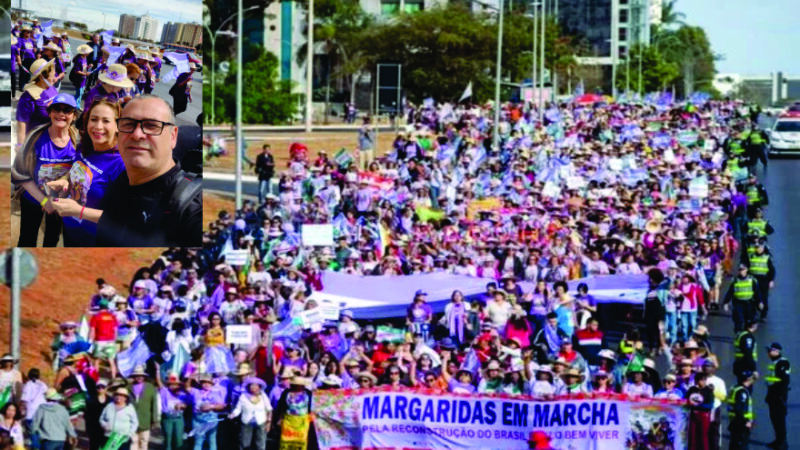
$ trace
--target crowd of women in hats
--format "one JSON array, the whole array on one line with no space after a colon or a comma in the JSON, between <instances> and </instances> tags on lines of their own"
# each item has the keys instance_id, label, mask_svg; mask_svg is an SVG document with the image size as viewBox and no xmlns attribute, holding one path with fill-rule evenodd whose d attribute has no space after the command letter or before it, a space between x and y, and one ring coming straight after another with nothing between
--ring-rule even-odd
<instances>
[{"instance_id":1,"label":"crowd of women in hats","mask_svg":"<svg viewBox=\"0 0 800 450\"><path fill-rule=\"evenodd\" d=\"M139 424L114 434L137 449L149 440L149 431L159 422L169 448L179 448L188 436L195 448L237 441L245 448L261 448L264 439L289 439L286 425L308 420L314 390L331 388L422 387L465 393L502 393L546 399L572 395L619 395L689 401L691 448L718 448L725 384L713 373L722 364L712 351L706 326L697 322L723 300L717 291L731 266L737 244L732 232L749 227L749 216L739 221L736 196L753 184L746 161L731 150L751 123L740 103L710 102L694 106L616 105L581 108L570 105L555 106L544 127L529 123L529 114L505 114L501 151L488 148L489 123L480 109L463 109L439 115L436 110L421 110L409 136L398 136L391 154L359 171L321 155L309 162L298 151L280 180L280 195L268 195L261 206L249 202L234 216L221 211L198 250L171 250L151 267L137 272L127 298L100 279L85 333L76 332L77 323L65 323L54 347L59 368L57 392L79 401L68 408L87 417L102 417L89 407L96 398L123 397L132 403ZM304 311L318 307L307 295L324 287L321 272L334 270L374 276L448 271L487 279L485 298L467 301L456 287L443 314L433 312L423 291L417 291L408 308L406 336L378 339L378 326L392 321L356 322L352 311L343 310L338 321L325 322L319 331L301 330L294 320ZM609 339L608 323L597 321L598 304L585 286L568 293L567 279L614 274L647 273L651 285L645 304L648 327L628 329L619 343ZM297 233L303 223L336 223L337 246L315 250L301 247ZM119 368L144 339L148 344L147 365L127 373ZM250 344L227 345L225 328L243 324L253 327ZM246 264L231 266L222 259L230 249L248 249ZM101 442L114 431L91 419L91 435ZM703 177L707 184L707 195L696 197L695 179ZM697 131L697 139L689 144L677 139L682 131ZM485 203L475 212L470 204L497 198L501 204ZM526 292L518 281L531 281L535 287ZM659 134L667 134L666 145L654 142ZM743 208L760 201L748 195ZM307 443L316 444L311 423ZM181 353L188 362L173 366ZM658 132L643 131L657 122Z\"/></svg>"},{"instance_id":2,"label":"crowd of women in hats","mask_svg":"<svg viewBox=\"0 0 800 450\"><path fill-rule=\"evenodd\" d=\"M17 187L20 203L20 228L18 246L36 247L40 224L45 217L43 247L56 247L63 232L65 246L94 247L97 223L102 212L99 207L106 190L125 168L117 147L117 120L126 101L139 95L151 93L159 74L161 63L158 50L138 49L129 46L116 63L107 65L109 50L100 40L99 35L94 35L91 42L78 47L69 80L75 85L77 96L58 91L58 85L65 73L64 64L57 56L68 51L68 39L52 36L42 49L36 49L30 26L21 25L18 39L12 36L12 52L20 70L20 87L22 91L16 110L17 138L17 152L12 171L12 181ZM181 74L176 82L179 91L184 92L191 79L191 71ZM109 46L119 46L119 40L114 38ZM93 86L93 77L98 83Z\"/></svg>"}]
</instances>

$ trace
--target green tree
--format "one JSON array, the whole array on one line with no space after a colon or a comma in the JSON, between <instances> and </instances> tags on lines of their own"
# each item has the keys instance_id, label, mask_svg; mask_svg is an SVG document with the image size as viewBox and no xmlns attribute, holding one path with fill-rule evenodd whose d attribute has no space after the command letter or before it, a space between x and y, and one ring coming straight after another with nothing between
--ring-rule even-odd
<instances>
[{"instance_id":1,"label":"green tree","mask_svg":"<svg viewBox=\"0 0 800 450\"><path fill-rule=\"evenodd\" d=\"M630 64L623 64L618 68L617 89L624 92L628 81L628 65L630 69L630 86L633 92L640 92L639 77L640 58L642 71L641 81L642 85L641 92L645 93L663 90L677 79L679 75L679 69L677 64L667 60L656 45L646 46L636 44L632 47L630 53Z\"/></svg>"},{"instance_id":2,"label":"green tree","mask_svg":"<svg viewBox=\"0 0 800 450\"><path fill-rule=\"evenodd\" d=\"M458 4L448 4L412 14L401 14L394 20L374 26L367 35L365 53L368 57L369 67L374 69L377 63L402 63L402 84L409 100L416 103L427 97L433 97L440 101L457 101L469 81L473 82L473 100L483 101L493 98L494 86L493 80L496 49L496 33L493 25L494 19L486 14L474 14L468 7Z\"/></svg>"},{"instance_id":3,"label":"green tree","mask_svg":"<svg viewBox=\"0 0 800 450\"><path fill-rule=\"evenodd\" d=\"M678 52L678 58L675 62L679 64L681 71L680 80L680 96L685 97L696 91L712 92L712 82L716 73L715 60L719 57L713 53L708 39L703 28L695 26L688 26L684 25L674 33L681 44L682 51Z\"/></svg>"},{"instance_id":4,"label":"green tree","mask_svg":"<svg viewBox=\"0 0 800 450\"><path fill-rule=\"evenodd\" d=\"M290 122L298 112L301 95L292 93L292 83L287 80L280 80L278 59L274 54L264 51L262 47L259 53L255 47L250 56L254 59L245 65L242 75L243 88L242 103L242 122L250 124L282 124ZM217 88L216 94L217 98L215 114L219 121L231 123L235 121L236 99L236 73L239 68L232 64L231 68L224 81ZM205 84L204 89L203 101L205 111L210 111L210 84Z\"/></svg>"},{"instance_id":5,"label":"green tree","mask_svg":"<svg viewBox=\"0 0 800 450\"><path fill-rule=\"evenodd\" d=\"M327 56L327 61L325 87L325 123L328 119L331 87L332 78L339 77L343 78L350 91L350 101L354 101L355 95L355 87L368 61L364 53L364 39L372 21L371 17L364 12L357 0L315 0L314 17L314 41L322 46ZM308 43L304 43L297 49L296 58L300 64L306 64ZM307 26L303 34L307 34Z\"/></svg>"}]
</instances>

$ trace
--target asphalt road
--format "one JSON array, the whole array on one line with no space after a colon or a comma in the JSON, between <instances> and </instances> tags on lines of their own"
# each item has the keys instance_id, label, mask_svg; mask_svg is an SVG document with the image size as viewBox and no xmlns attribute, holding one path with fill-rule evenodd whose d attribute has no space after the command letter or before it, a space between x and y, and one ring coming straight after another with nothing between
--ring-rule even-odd
<instances>
[{"instance_id":1,"label":"asphalt road","mask_svg":"<svg viewBox=\"0 0 800 450\"><path fill-rule=\"evenodd\" d=\"M187 110L180 114L176 118L179 125L196 124L196 118L202 111L202 74L195 72L193 75L192 88L192 102L188 104ZM158 82L153 92L156 95L165 99L172 105L172 98L168 93L173 83ZM73 94L75 94L74 86L70 83L66 75L61 85L61 91ZM73 53L73 57L78 46L87 42L79 39L70 38L70 45ZM163 63L161 73L162 77L172 70L174 66Z\"/></svg>"},{"instance_id":2,"label":"asphalt road","mask_svg":"<svg viewBox=\"0 0 800 450\"><path fill-rule=\"evenodd\" d=\"M793 245L787 245L794 236L800 235L800 211L792 207L800 203L800 182L796 177L800 170L800 159L772 159L769 164L767 176L763 176L759 165L759 175L767 190L770 202L765 215L776 231L768 240L777 274L774 288L769 295L770 308L768 320L759 326L756 335L758 346L758 370L760 378L755 385L754 394L755 426L751 435L751 448L767 448L766 444L773 441L774 435L769 419L768 409L764 401L767 389L764 379L769 361L765 347L776 340L784 346L784 354L797 369L800 359L800 330L797 321L800 316L800 303L796 302L794 296L800 289L800 259ZM717 374L724 379L730 392L736 381L732 373L733 351L733 325L729 316L713 316L706 322L712 335L713 351L718 354L722 365ZM788 444L800 445L800 437L792 431L800 429L800 390L797 386L799 379L795 378L791 381L795 387L789 392L788 411ZM727 442L727 424L723 424L723 434ZM722 448L728 448L725 441ZM795 368L794 374L800 372Z\"/></svg>"}]
</instances>

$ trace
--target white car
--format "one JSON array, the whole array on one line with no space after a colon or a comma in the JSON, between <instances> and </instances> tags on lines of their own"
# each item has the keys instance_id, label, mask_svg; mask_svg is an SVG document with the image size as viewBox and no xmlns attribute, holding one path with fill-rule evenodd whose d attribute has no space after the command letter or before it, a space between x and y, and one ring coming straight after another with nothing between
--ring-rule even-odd
<instances>
[{"instance_id":1,"label":"white car","mask_svg":"<svg viewBox=\"0 0 800 450\"><path fill-rule=\"evenodd\" d=\"M780 116L775 122L769 134L770 146L770 154L796 153L800 153L800 114L796 113L789 113Z\"/></svg>"}]
</instances>

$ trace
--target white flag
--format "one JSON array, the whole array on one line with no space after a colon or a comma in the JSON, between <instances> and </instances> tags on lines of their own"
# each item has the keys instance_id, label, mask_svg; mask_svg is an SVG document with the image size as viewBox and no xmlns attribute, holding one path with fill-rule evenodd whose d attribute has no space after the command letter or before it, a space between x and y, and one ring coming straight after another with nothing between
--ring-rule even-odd
<instances>
[{"instance_id":1,"label":"white flag","mask_svg":"<svg viewBox=\"0 0 800 450\"><path fill-rule=\"evenodd\" d=\"M458 102L460 102L472 96L472 82L469 82L469 83L462 95Z\"/></svg>"},{"instance_id":2,"label":"white flag","mask_svg":"<svg viewBox=\"0 0 800 450\"><path fill-rule=\"evenodd\" d=\"M169 82L177 79L180 74L190 71L188 55L184 53L167 52L163 56L170 59L170 61L176 66L173 70L162 77L162 82Z\"/></svg>"}]
</instances>

